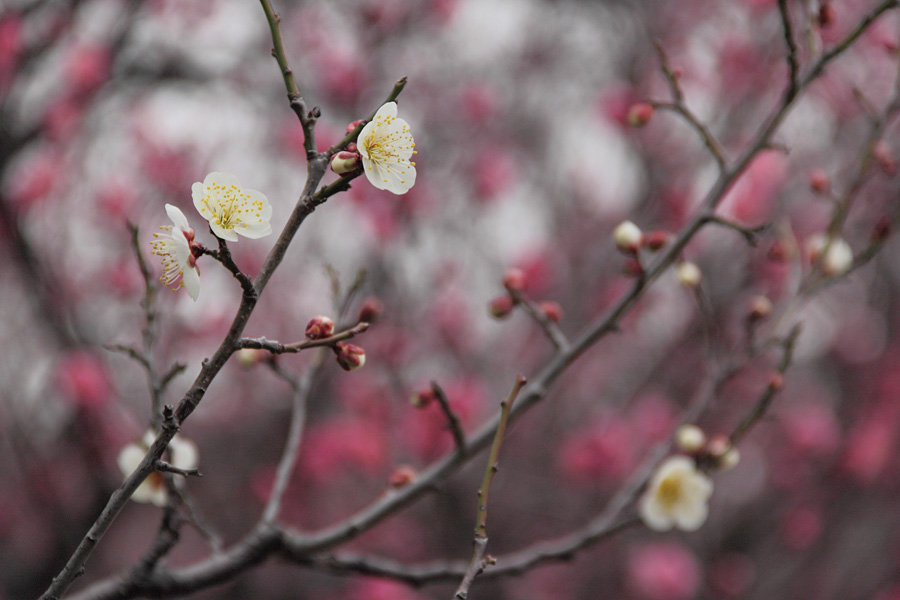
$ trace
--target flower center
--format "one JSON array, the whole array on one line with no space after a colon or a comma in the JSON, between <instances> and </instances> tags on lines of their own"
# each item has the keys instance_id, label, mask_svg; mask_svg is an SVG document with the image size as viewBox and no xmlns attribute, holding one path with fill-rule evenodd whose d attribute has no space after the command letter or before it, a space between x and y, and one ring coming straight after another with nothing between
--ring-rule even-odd
<instances>
[{"instance_id":1,"label":"flower center","mask_svg":"<svg viewBox=\"0 0 900 600\"><path fill-rule=\"evenodd\" d=\"M658 499L663 506L670 509L679 502L682 495L682 485L681 478L675 475L671 475L662 480L658 489Z\"/></svg>"}]
</instances>

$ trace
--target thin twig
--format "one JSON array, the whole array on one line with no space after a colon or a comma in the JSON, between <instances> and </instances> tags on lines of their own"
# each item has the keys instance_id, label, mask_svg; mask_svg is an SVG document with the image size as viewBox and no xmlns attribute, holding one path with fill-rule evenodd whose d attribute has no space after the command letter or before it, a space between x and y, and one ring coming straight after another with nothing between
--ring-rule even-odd
<instances>
[{"instance_id":1,"label":"thin twig","mask_svg":"<svg viewBox=\"0 0 900 600\"><path fill-rule=\"evenodd\" d=\"M704 220L708 223L719 225L737 232L743 236L748 244L753 247L757 246L758 242L758 235L771 227L771 224L767 223L754 227L747 227L718 215L710 215Z\"/></svg>"},{"instance_id":2,"label":"thin twig","mask_svg":"<svg viewBox=\"0 0 900 600\"><path fill-rule=\"evenodd\" d=\"M566 351L569 347L569 342L565 335L555 322L551 320L543 310L535 303L528 298L521 292L514 290L508 290L510 294L516 303L522 306L531 317L541 328L546 336L558 351Z\"/></svg>"},{"instance_id":3,"label":"thin twig","mask_svg":"<svg viewBox=\"0 0 900 600\"><path fill-rule=\"evenodd\" d=\"M499 467L498 462L499 453L512 406L519 393L526 383L526 379L523 375L519 374L508 398L501 403L501 409L497 428L489 455L481 486L478 492L478 506L476 518L473 555L465 574L453 597L459 600L465 600L475 577L482 573L487 566L496 563L493 558L484 556L488 540L486 524L489 493L493 478Z\"/></svg>"},{"instance_id":4,"label":"thin twig","mask_svg":"<svg viewBox=\"0 0 900 600\"><path fill-rule=\"evenodd\" d=\"M786 0L778 0L778 6L782 23L783 33L787 48L786 60L789 68L789 82L785 94L787 98L792 98L797 94L799 83L798 79L799 75L799 68L797 55L798 51L794 37L793 29Z\"/></svg>"},{"instance_id":5,"label":"thin twig","mask_svg":"<svg viewBox=\"0 0 900 600\"><path fill-rule=\"evenodd\" d=\"M325 338L306 340L289 344L284 344L264 338L242 338L236 342L235 349L247 348L265 350L273 354L297 353L311 348L331 346L341 341L352 338L368 330L370 326L367 322L361 322L346 330Z\"/></svg>"},{"instance_id":6,"label":"thin twig","mask_svg":"<svg viewBox=\"0 0 900 600\"><path fill-rule=\"evenodd\" d=\"M273 361L269 365L277 375L289 383L293 391L292 413L287 441L277 468L273 487L261 518L261 522L268 524L274 523L278 516L284 494L287 488L299 451L306 423L307 405L313 382L323 363L326 351L320 350L300 380L284 371Z\"/></svg>"},{"instance_id":7,"label":"thin twig","mask_svg":"<svg viewBox=\"0 0 900 600\"><path fill-rule=\"evenodd\" d=\"M433 393L439 405L447 420L447 426L451 432L455 442L457 451L462 454L466 449L466 440L462 425L460 420L451 406L448 398L445 392L439 384L435 381L431 381L430 385Z\"/></svg>"}]
</instances>

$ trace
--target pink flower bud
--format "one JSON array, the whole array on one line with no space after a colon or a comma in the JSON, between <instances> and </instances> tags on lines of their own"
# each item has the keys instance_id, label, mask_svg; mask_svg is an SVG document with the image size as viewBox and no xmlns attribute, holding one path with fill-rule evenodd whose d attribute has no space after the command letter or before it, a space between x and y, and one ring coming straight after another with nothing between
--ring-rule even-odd
<instances>
[{"instance_id":1,"label":"pink flower bud","mask_svg":"<svg viewBox=\"0 0 900 600\"><path fill-rule=\"evenodd\" d=\"M507 270L502 281L503 286L510 292L523 292L527 284L527 279L525 273L520 269L516 268L512 268Z\"/></svg>"},{"instance_id":2,"label":"pink flower bud","mask_svg":"<svg viewBox=\"0 0 900 600\"><path fill-rule=\"evenodd\" d=\"M784 379L782 374L777 372L772 374L770 378L768 386L771 390L775 391L779 391L783 388L784 384Z\"/></svg>"},{"instance_id":3,"label":"pink flower bud","mask_svg":"<svg viewBox=\"0 0 900 600\"><path fill-rule=\"evenodd\" d=\"M384 309L383 305L379 299L375 297L367 297L360 308L358 320L361 322L373 323L381 317Z\"/></svg>"},{"instance_id":4,"label":"pink flower bud","mask_svg":"<svg viewBox=\"0 0 900 600\"><path fill-rule=\"evenodd\" d=\"M771 314L773 307L771 300L765 296L760 295L755 297L751 300L748 315L749 320L756 321L766 318Z\"/></svg>"},{"instance_id":5,"label":"pink flower bud","mask_svg":"<svg viewBox=\"0 0 900 600\"><path fill-rule=\"evenodd\" d=\"M331 169L337 174L343 176L355 172L359 166L359 156L357 153L346 151L341 151L334 155L331 162Z\"/></svg>"},{"instance_id":6,"label":"pink flower bud","mask_svg":"<svg viewBox=\"0 0 900 600\"><path fill-rule=\"evenodd\" d=\"M813 192L817 194L826 194L831 188L831 180L827 173L821 169L813 169L809 174L809 185Z\"/></svg>"},{"instance_id":7,"label":"pink flower bud","mask_svg":"<svg viewBox=\"0 0 900 600\"><path fill-rule=\"evenodd\" d=\"M655 230L646 234L643 239L644 246L651 251L656 251L662 248L668 241L669 237L669 233L663 230Z\"/></svg>"},{"instance_id":8,"label":"pink flower bud","mask_svg":"<svg viewBox=\"0 0 900 600\"><path fill-rule=\"evenodd\" d=\"M655 110L653 106L647 103L638 103L631 106L627 115L627 122L633 127L644 127L651 119Z\"/></svg>"},{"instance_id":9,"label":"pink flower bud","mask_svg":"<svg viewBox=\"0 0 900 600\"><path fill-rule=\"evenodd\" d=\"M364 121L361 119L353 121L347 125L346 131L347 133L351 133L356 127L360 125Z\"/></svg>"},{"instance_id":10,"label":"pink flower bud","mask_svg":"<svg viewBox=\"0 0 900 600\"><path fill-rule=\"evenodd\" d=\"M408 465L403 465L396 468L390 475L388 481L389 485L394 488L402 487L414 481L417 476L416 470L412 467Z\"/></svg>"},{"instance_id":11,"label":"pink flower bud","mask_svg":"<svg viewBox=\"0 0 900 600\"><path fill-rule=\"evenodd\" d=\"M334 323L330 318L323 316L316 316L308 322L305 333L307 338L313 340L326 338L334 334Z\"/></svg>"},{"instance_id":12,"label":"pink flower bud","mask_svg":"<svg viewBox=\"0 0 900 600\"><path fill-rule=\"evenodd\" d=\"M561 320L563 313L559 303L552 301L543 301L539 303L539 307L550 321L557 323Z\"/></svg>"},{"instance_id":13,"label":"pink flower bud","mask_svg":"<svg viewBox=\"0 0 900 600\"><path fill-rule=\"evenodd\" d=\"M494 298L489 305L489 313L495 318L502 319L508 316L512 311L514 304L513 299L508 295L504 295Z\"/></svg>"},{"instance_id":14,"label":"pink flower bud","mask_svg":"<svg viewBox=\"0 0 900 600\"><path fill-rule=\"evenodd\" d=\"M345 371L352 371L361 368L365 363L365 354L364 349L357 345L340 342L337 342L333 348L338 363Z\"/></svg>"}]
</instances>

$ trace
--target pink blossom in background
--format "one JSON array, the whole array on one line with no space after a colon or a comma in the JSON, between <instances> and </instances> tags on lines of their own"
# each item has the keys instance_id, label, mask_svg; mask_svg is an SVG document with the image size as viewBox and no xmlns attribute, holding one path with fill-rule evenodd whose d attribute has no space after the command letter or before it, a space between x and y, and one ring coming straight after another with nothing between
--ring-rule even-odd
<instances>
[{"instance_id":1,"label":"pink blossom in background","mask_svg":"<svg viewBox=\"0 0 900 600\"><path fill-rule=\"evenodd\" d=\"M628 587L640 598L648 600L685 600L695 597L700 588L702 573L701 567L695 555L688 549L680 544L668 542L659 542L638 547L629 551L627 566L627 575Z\"/></svg>"},{"instance_id":2,"label":"pink blossom in background","mask_svg":"<svg viewBox=\"0 0 900 600\"><path fill-rule=\"evenodd\" d=\"M95 355L85 352L75 352L64 357L56 367L56 378L60 389L74 406L84 409L98 409L103 407L110 401L112 390L104 365Z\"/></svg>"}]
</instances>

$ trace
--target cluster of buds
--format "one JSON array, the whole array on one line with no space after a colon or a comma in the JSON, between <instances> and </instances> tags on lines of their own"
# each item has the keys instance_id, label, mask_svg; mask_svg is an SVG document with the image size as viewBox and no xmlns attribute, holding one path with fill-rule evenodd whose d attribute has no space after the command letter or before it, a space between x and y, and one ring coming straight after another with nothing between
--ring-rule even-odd
<instances>
[{"instance_id":1,"label":"cluster of buds","mask_svg":"<svg viewBox=\"0 0 900 600\"><path fill-rule=\"evenodd\" d=\"M501 282L507 293L496 297L489 302L489 312L494 318L503 319L510 315L515 306L520 302L527 287L527 277L521 269L511 268L505 274ZM541 311L546 318L552 322L557 323L562 319L563 312L561 307L558 303L551 301L539 301L537 305L537 310Z\"/></svg>"},{"instance_id":2,"label":"cluster of buds","mask_svg":"<svg viewBox=\"0 0 900 600\"><path fill-rule=\"evenodd\" d=\"M365 362L365 353L363 348L356 345L338 341L331 345L333 352L338 363L344 370L349 371L355 370L361 368ZM334 335L335 325L331 318L324 316L316 316L308 322L305 333L308 340L324 340Z\"/></svg>"},{"instance_id":3,"label":"cluster of buds","mask_svg":"<svg viewBox=\"0 0 900 600\"><path fill-rule=\"evenodd\" d=\"M703 430L694 424L683 424L675 431L675 445L680 451L693 457L699 465L707 465L711 468L722 471L726 471L736 467L740 460L740 453L732 444L728 436L720 434L708 440Z\"/></svg>"},{"instance_id":4,"label":"cluster of buds","mask_svg":"<svg viewBox=\"0 0 900 600\"><path fill-rule=\"evenodd\" d=\"M633 222L626 220L619 224L613 231L612 237L617 249L628 257L622 267L622 273L630 277L641 277L644 272L643 265L640 259L639 252L643 249L652 252L656 252L665 246L669 240L669 233L663 230L655 230L645 233Z\"/></svg>"}]
</instances>

